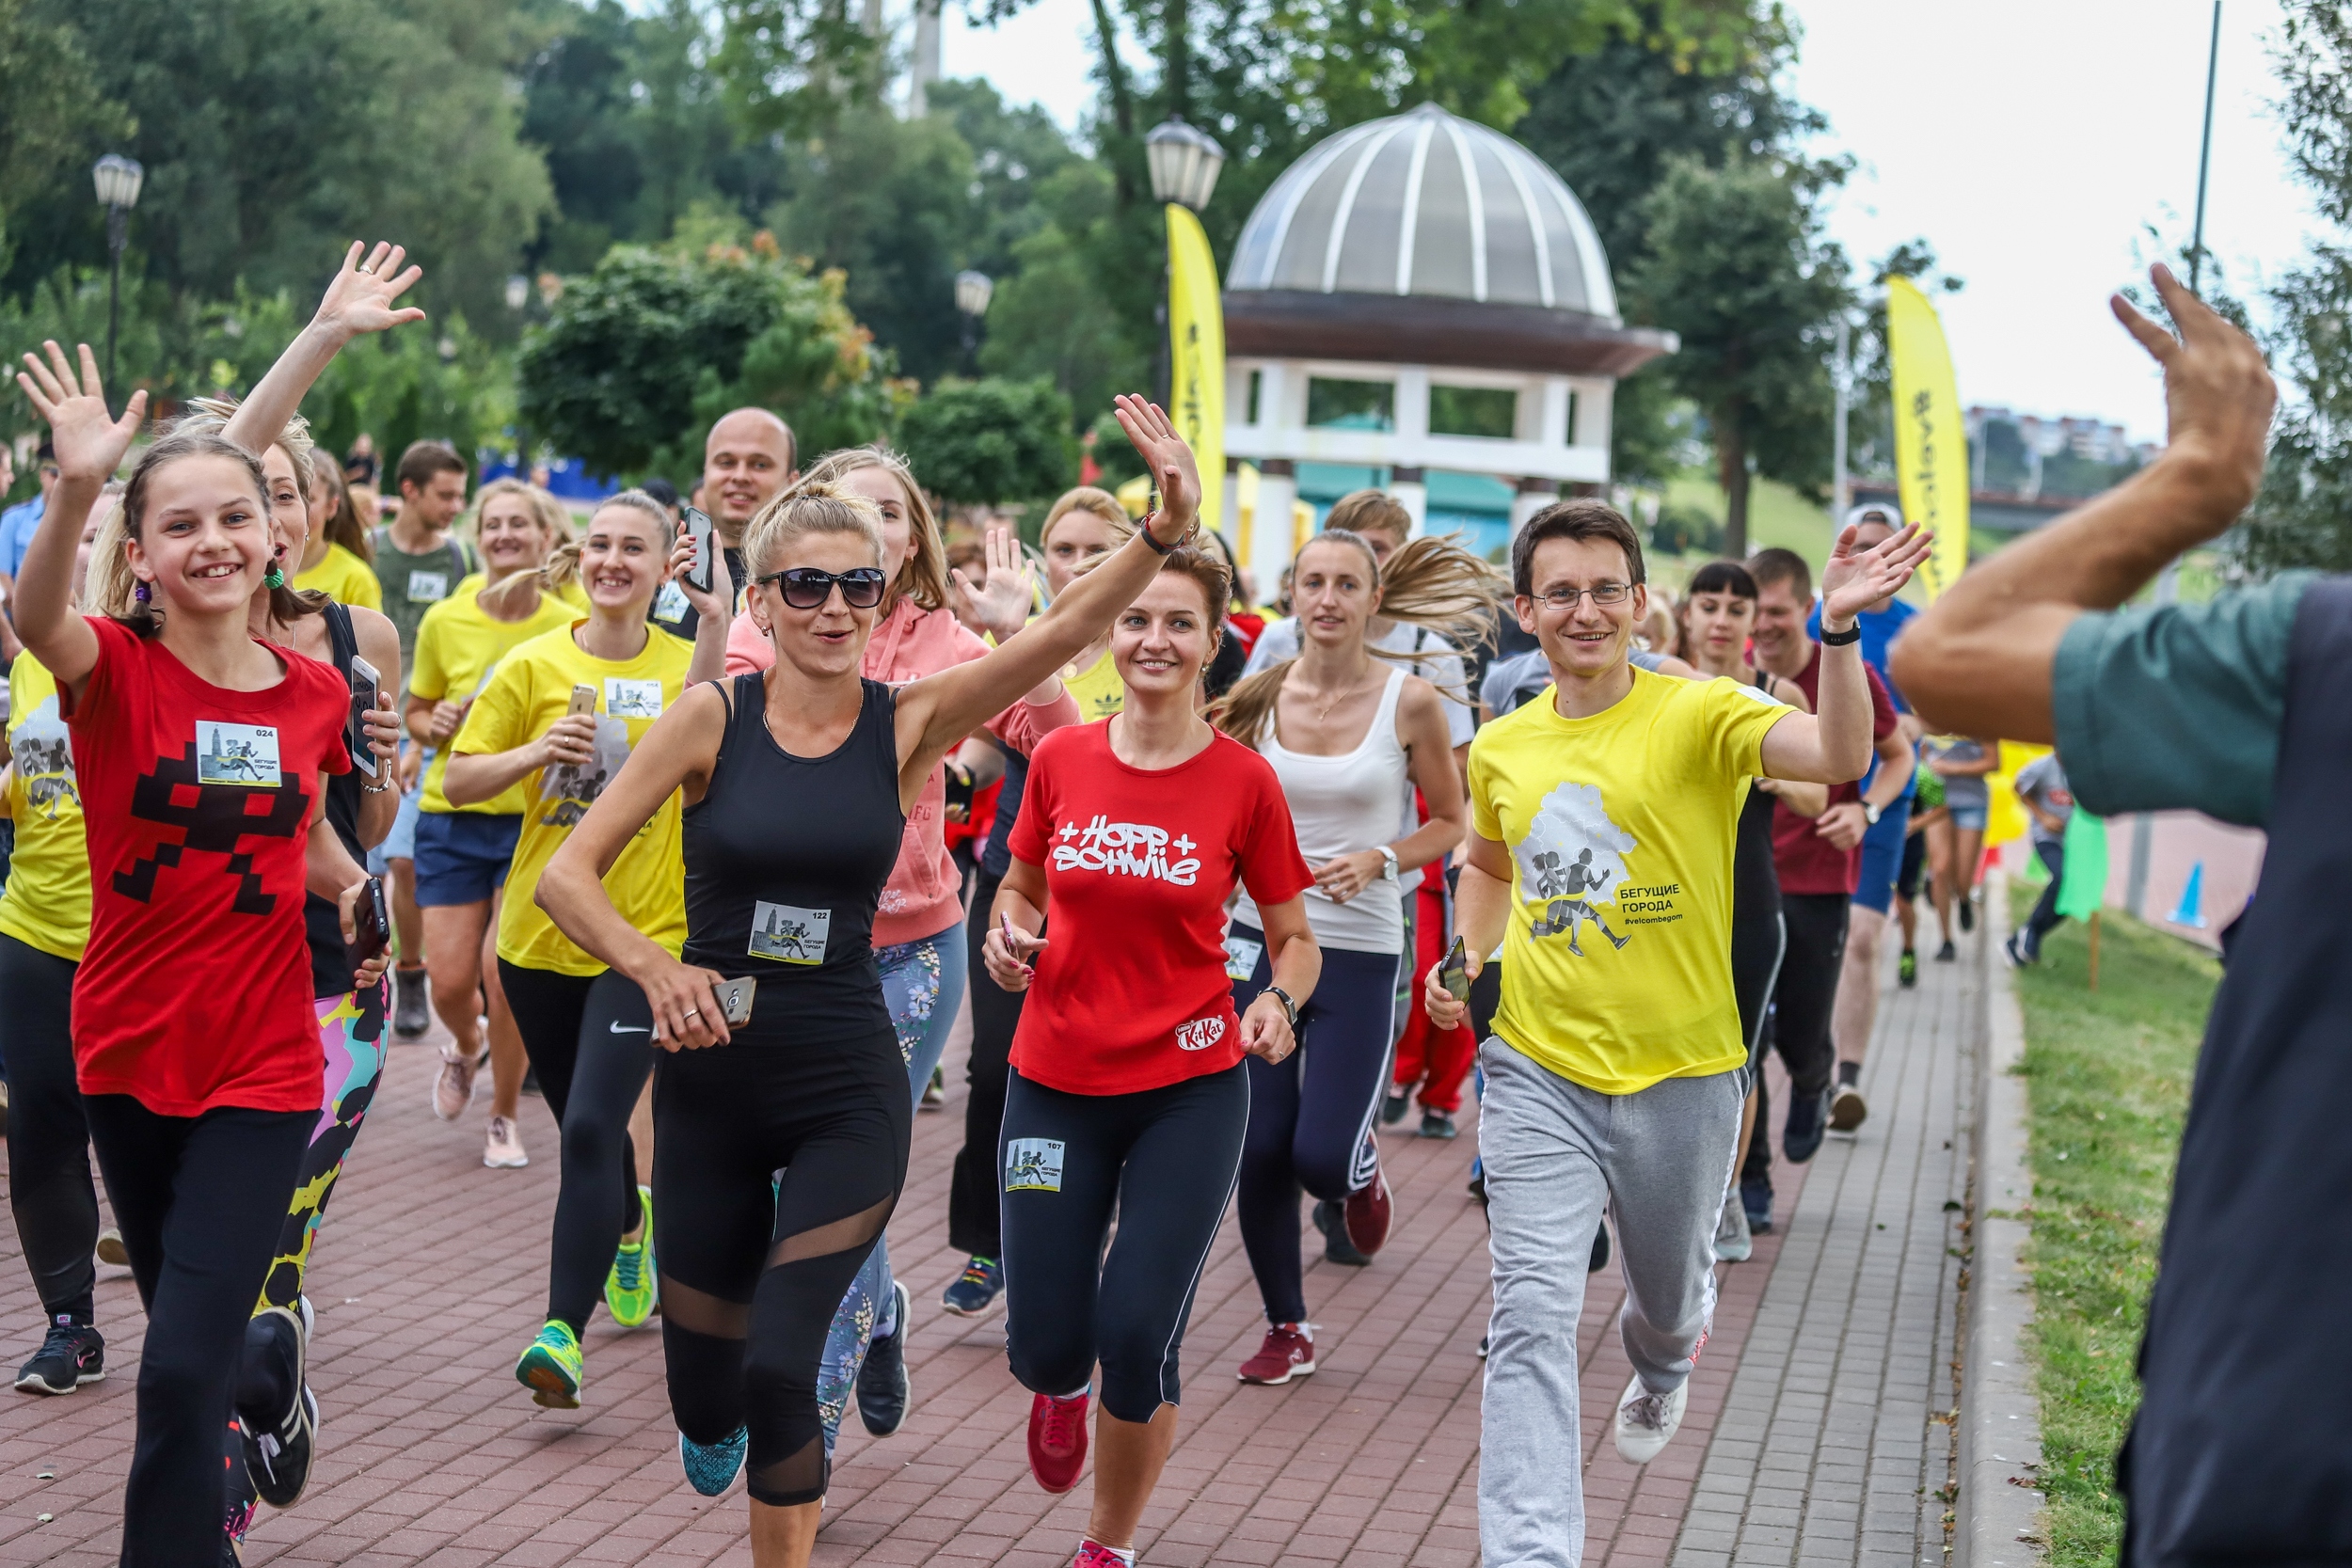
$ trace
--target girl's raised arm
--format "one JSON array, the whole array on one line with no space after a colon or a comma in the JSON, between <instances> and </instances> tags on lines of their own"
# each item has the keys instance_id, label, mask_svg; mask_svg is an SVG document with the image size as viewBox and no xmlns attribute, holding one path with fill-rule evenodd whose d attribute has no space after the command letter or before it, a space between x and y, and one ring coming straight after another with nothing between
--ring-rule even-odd
<instances>
[{"instance_id":1,"label":"girl's raised arm","mask_svg":"<svg viewBox=\"0 0 2352 1568\"><path fill-rule=\"evenodd\" d=\"M103 487L122 462L144 419L148 397L144 389L133 393L119 420L110 415L90 345L78 345L79 374L56 341L43 342L45 357L27 353L17 379L39 414L51 424L60 477L36 531L17 579L16 627L20 640L77 700L99 657L98 638L72 604L73 562L86 522Z\"/></svg>"}]
</instances>

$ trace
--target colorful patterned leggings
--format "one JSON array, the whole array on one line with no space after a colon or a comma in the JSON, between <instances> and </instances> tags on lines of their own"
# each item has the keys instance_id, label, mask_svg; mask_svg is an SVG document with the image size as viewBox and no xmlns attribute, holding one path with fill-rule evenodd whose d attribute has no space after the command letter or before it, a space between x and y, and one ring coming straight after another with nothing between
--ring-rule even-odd
<instances>
[{"instance_id":1,"label":"colorful patterned leggings","mask_svg":"<svg viewBox=\"0 0 2352 1568\"><path fill-rule=\"evenodd\" d=\"M325 1060L325 1096L256 1312L274 1307L294 1308L303 1288L315 1235L373 1097L382 1066L387 1002L382 982L373 988L314 1001Z\"/></svg>"}]
</instances>

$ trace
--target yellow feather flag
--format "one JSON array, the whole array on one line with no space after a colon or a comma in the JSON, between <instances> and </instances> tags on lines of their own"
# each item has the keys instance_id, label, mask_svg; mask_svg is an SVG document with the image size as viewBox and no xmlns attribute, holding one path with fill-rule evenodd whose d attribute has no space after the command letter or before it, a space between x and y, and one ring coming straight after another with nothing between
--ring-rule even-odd
<instances>
[{"instance_id":1,"label":"yellow feather flag","mask_svg":"<svg viewBox=\"0 0 2352 1568\"><path fill-rule=\"evenodd\" d=\"M1171 202L1166 207L1168 248L1171 385L1169 417L1194 452L1202 483L1199 520L1207 530L1219 528L1224 472L1223 446L1225 359L1219 279L1212 250L1197 216L1188 209Z\"/></svg>"},{"instance_id":2,"label":"yellow feather flag","mask_svg":"<svg viewBox=\"0 0 2352 1568\"><path fill-rule=\"evenodd\" d=\"M1899 277L1888 279L1888 332L1900 504L1907 521L1931 530L1937 537L1931 556L1921 566L1916 578L1930 600L1950 586L1967 566L1969 533L1969 456L1963 418L1947 341L1931 302L1910 279Z\"/></svg>"}]
</instances>

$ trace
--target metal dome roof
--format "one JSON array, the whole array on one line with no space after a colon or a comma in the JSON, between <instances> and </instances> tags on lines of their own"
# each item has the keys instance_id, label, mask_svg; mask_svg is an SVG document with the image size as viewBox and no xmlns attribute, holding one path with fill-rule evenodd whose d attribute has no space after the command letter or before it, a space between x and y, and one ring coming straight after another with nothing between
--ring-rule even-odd
<instances>
[{"instance_id":1,"label":"metal dome roof","mask_svg":"<svg viewBox=\"0 0 2352 1568\"><path fill-rule=\"evenodd\" d=\"M1406 114L1361 123L1317 143L1275 182L1254 210L1238 239L1226 290L1437 297L1579 312L1615 325L1620 318L1607 260L1591 219L1563 179L1528 150L1502 134L1428 103Z\"/></svg>"}]
</instances>

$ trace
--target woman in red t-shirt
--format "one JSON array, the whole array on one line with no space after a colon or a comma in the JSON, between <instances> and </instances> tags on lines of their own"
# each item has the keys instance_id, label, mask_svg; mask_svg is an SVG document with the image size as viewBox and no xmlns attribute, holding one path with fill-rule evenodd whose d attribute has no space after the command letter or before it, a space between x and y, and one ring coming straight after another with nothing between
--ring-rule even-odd
<instances>
[{"instance_id":1,"label":"woman in red t-shirt","mask_svg":"<svg viewBox=\"0 0 2352 1568\"><path fill-rule=\"evenodd\" d=\"M1208 554L1180 547L1112 628L1109 649L1127 691L1123 712L1104 721L1057 731L1037 747L983 958L999 987L1030 990L1015 1037L1000 1145L1009 1347L1013 1374L1035 1394L1027 1436L1032 1472L1049 1492L1071 1490L1084 1466L1089 1380L1099 1358L1103 1383L1095 1501L1079 1568L1132 1563L1134 1531L1175 1439L1179 1349L1193 1293L1235 1180L1249 1107L1245 1055L1279 1061L1294 1049L1297 1008L1312 991L1322 966L1301 897L1314 878L1300 856L1279 781L1263 756L1213 729L1196 709L1197 684L1218 639L1230 579ZM1272 983L1237 1019L1225 958L1225 902L1239 884L1263 912ZM1055 936L1037 938L1051 907ZM1118 1239L1103 1253L1116 1211Z\"/></svg>"},{"instance_id":2,"label":"woman in red t-shirt","mask_svg":"<svg viewBox=\"0 0 2352 1568\"><path fill-rule=\"evenodd\" d=\"M54 341L17 378L53 431L61 476L17 579L17 633L56 680L86 812L92 885L92 924L71 1007L74 1054L93 1145L150 1320L140 1367L135 1446L125 1493L124 1563L209 1563L223 1553L222 1430L243 1342L321 1101L323 1076L304 921L305 890L338 898L345 935L368 879L323 816L324 776L348 769L349 688L332 668L252 637L247 605L260 585L292 595L273 561L267 487L260 462L217 434L168 434L140 456L123 497L123 552L137 581L138 612L122 620L75 615L69 601L75 549L87 513L140 427L146 397L135 392L121 420L111 419L87 344L77 372ZM296 619L291 596L274 618Z\"/></svg>"}]
</instances>

